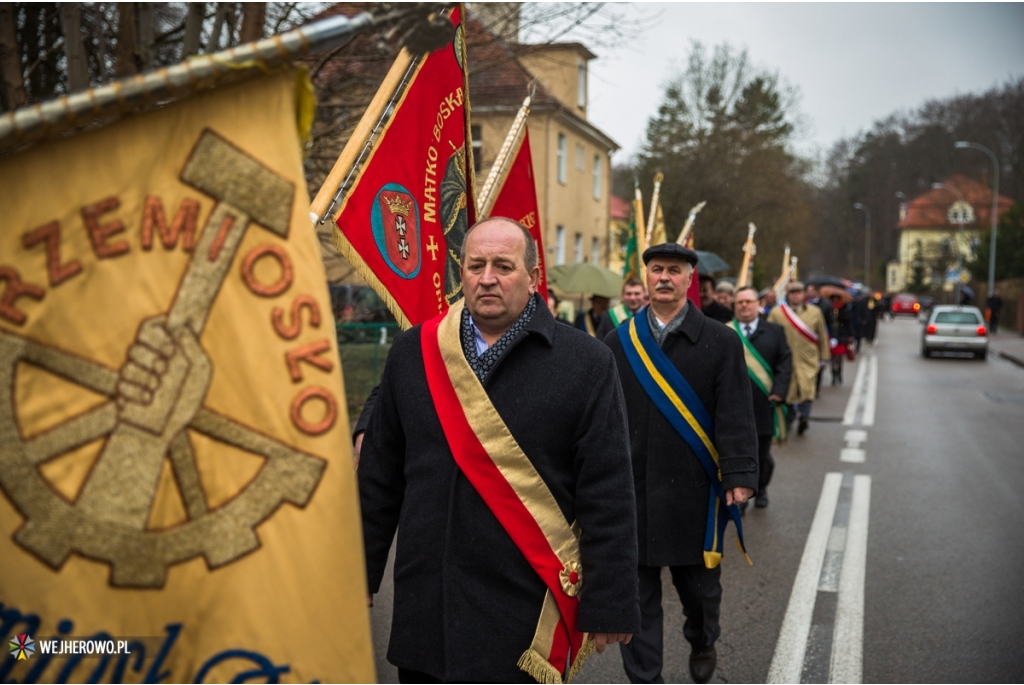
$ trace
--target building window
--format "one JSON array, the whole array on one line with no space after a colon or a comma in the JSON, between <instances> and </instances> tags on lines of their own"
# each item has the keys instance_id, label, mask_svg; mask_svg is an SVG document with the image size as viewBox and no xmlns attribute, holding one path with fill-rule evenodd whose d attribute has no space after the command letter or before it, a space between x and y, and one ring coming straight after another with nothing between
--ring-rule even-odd
<instances>
[{"instance_id":1,"label":"building window","mask_svg":"<svg viewBox=\"0 0 1024 685\"><path fill-rule=\"evenodd\" d=\"M583 237L581 233L576 233L574 243L574 262L579 263L583 261Z\"/></svg>"},{"instance_id":2,"label":"building window","mask_svg":"<svg viewBox=\"0 0 1024 685\"><path fill-rule=\"evenodd\" d=\"M556 255L555 259L556 265L561 265L565 263L566 245L565 227L559 224L556 229Z\"/></svg>"},{"instance_id":3,"label":"building window","mask_svg":"<svg viewBox=\"0 0 1024 685\"><path fill-rule=\"evenodd\" d=\"M596 201L601 199L601 186L602 164L600 155L595 155L593 162L593 197Z\"/></svg>"},{"instance_id":4,"label":"building window","mask_svg":"<svg viewBox=\"0 0 1024 685\"><path fill-rule=\"evenodd\" d=\"M576 148L576 166L577 170L584 171L585 167L585 151L583 145L577 143Z\"/></svg>"},{"instance_id":5,"label":"building window","mask_svg":"<svg viewBox=\"0 0 1024 685\"><path fill-rule=\"evenodd\" d=\"M587 96L586 92L587 78L587 65L585 61L581 61L578 65L578 106L583 109L585 109L587 104Z\"/></svg>"},{"instance_id":6,"label":"building window","mask_svg":"<svg viewBox=\"0 0 1024 685\"><path fill-rule=\"evenodd\" d=\"M591 254L591 258L590 260L592 264L596 265L600 263L600 239L596 237L592 238Z\"/></svg>"},{"instance_id":7,"label":"building window","mask_svg":"<svg viewBox=\"0 0 1024 685\"><path fill-rule=\"evenodd\" d=\"M557 179L559 183L566 184L567 180L567 137L562 133L558 133L557 160Z\"/></svg>"},{"instance_id":8,"label":"building window","mask_svg":"<svg viewBox=\"0 0 1024 685\"><path fill-rule=\"evenodd\" d=\"M474 162L474 173L480 173L482 166L482 127L479 125L472 125L471 128L472 146Z\"/></svg>"}]
</instances>

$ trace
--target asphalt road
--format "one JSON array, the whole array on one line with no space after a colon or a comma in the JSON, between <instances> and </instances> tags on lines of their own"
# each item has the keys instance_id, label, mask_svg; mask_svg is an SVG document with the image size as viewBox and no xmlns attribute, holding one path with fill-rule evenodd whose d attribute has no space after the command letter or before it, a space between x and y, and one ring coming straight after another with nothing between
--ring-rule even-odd
<instances>
[{"instance_id":1,"label":"asphalt road","mask_svg":"<svg viewBox=\"0 0 1024 685\"><path fill-rule=\"evenodd\" d=\"M777 464L767 509L749 509L743 523L752 567L735 550L735 540L727 541L723 577L724 593L717 682L1021 682L1024 677L1024 514L1019 497L1024 491L1024 370L994 356L984 361L948 357L924 359L919 354L920 324L908 318L881 324L878 340L854 363L846 362L843 385L828 385L828 370L807 434L774 451ZM689 649L683 640L681 607L665 572L666 638L664 679L668 682L690 682L687 667ZM390 570L372 613L379 681L397 682L397 671L384 659L391 620ZM626 682L617 648L591 658L577 683Z\"/></svg>"}]
</instances>

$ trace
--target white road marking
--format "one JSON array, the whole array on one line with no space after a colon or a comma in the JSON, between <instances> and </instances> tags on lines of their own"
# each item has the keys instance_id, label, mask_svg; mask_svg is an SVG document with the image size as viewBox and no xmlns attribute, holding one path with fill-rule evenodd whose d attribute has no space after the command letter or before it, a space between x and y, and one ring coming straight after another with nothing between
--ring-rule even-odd
<instances>
[{"instance_id":1,"label":"white road marking","mask_svg":"<svg viewBox=\"0 0 1024 685\"><path fill-rule=\"evenodd\" d=\"M855 420L863 389L868 364L861 362L858 367L853 387L845 410L842 425L847 426L853 425Z\"/></svg>"},{"instance_id":2,"label":"white road marking","mask_svg":"<svg viewBox=\"0 0 1024 685\"><path fill-rule=\"evenodd\" d=\"M867 432L863 430L852 429L845 432L844 439L847 446L841 450L840 460L844 462L855 463L864 463L866 458L865 450L858 447L867 440Z\"/></svg>"},{"instance_id":3,"label":"white road marking","mask_svg":"<svg viewBox=\"0 0 1024 685\"><path fill-rule=\"evenodd\" d=\"M857 448L842 448L840 458L841 462L856 463L864 463L866 460L866 455L865 450Z\"/></svg>"},{"instance_id":4,"label":"white road marking","mask_svg":"<svg viewBox=\"0 0 1024 685\"><path fill-rule=\"evenodd\" d=\"M845 548L839 582L838 596L833 636L829 683L863 683L863 633L866 557L871 485L871 477L867 475L855 475L849 521L845 537Z\"/></svg>"},{"instance_id":5,"label":"white road marking","mask_svg":"<svg viewBox=\"0 0 1024 685\"><path fill-rule=\"evenodd\" d=\"M842 482L842 473L828 473L825 478L821 494L798 570L767 679L767 683L796 683L800 682L818 587Z\"/></svg>"},{"instance_id":6,"label":"white road marking","mask_svg":"<svg viewBox=\"0 0 1024 685\"><path fill-rule=\"evenodd\" d=\"M861 425L866 426L873 426L875 418L876 402L878 382L878 366L877 357L873 354L869 357L870 367L870 371L868 377L867 390L864 402L864 406Z\"/></svg>"},{"instance_id":7,"label":"white road marking","mask_svg":"<svg viewBox=\"0 0 1024 685\"><path fill-rule=\"evenodd\" d=\"M844 435L844 442L846 442L848 447L857 447L862 443L867 442L867 431L855 429L849 429Z\"/></svg>"}]
</instances>

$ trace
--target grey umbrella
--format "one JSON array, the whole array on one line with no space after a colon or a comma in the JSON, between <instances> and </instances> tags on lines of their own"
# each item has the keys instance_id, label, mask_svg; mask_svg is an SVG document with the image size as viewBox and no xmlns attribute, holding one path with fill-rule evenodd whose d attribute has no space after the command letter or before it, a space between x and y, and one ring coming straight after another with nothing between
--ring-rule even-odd
<instances>
[{"instance_id":1,"label":"grey umbrella","mask_svg":"<svg viewBox=\"0 0 1024 685\"><path fill-rule=\"evenodd\" d=\"M730 269L729 265L715 253L696 250L698 258L697 268L700 273L712 273Z\"/></svg>"}]
</instances>

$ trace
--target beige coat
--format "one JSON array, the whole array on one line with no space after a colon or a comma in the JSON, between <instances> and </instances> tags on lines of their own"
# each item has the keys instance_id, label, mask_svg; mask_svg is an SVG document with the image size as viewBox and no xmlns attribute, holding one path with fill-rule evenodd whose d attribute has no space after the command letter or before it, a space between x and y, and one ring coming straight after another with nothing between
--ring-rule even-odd
<instances>
[{"instance_id":1,"label":"beige coat","mask_svg":"<svg viewBox=\"0 0 1024 685\"><path fill-rule=\"evenodd\" d=\"M830 343L822 312L818 306L805 304L798 308L793 308L803 322L818 335L818 345L814 344L795 328L788 320L780 307L773 308L766 320L780 325L784 328L787 341L792 351L792 374L786 402L792 404L814 399L816 391L816 380L820 362L830 360Z\"/></svg>"}]
</instances>

